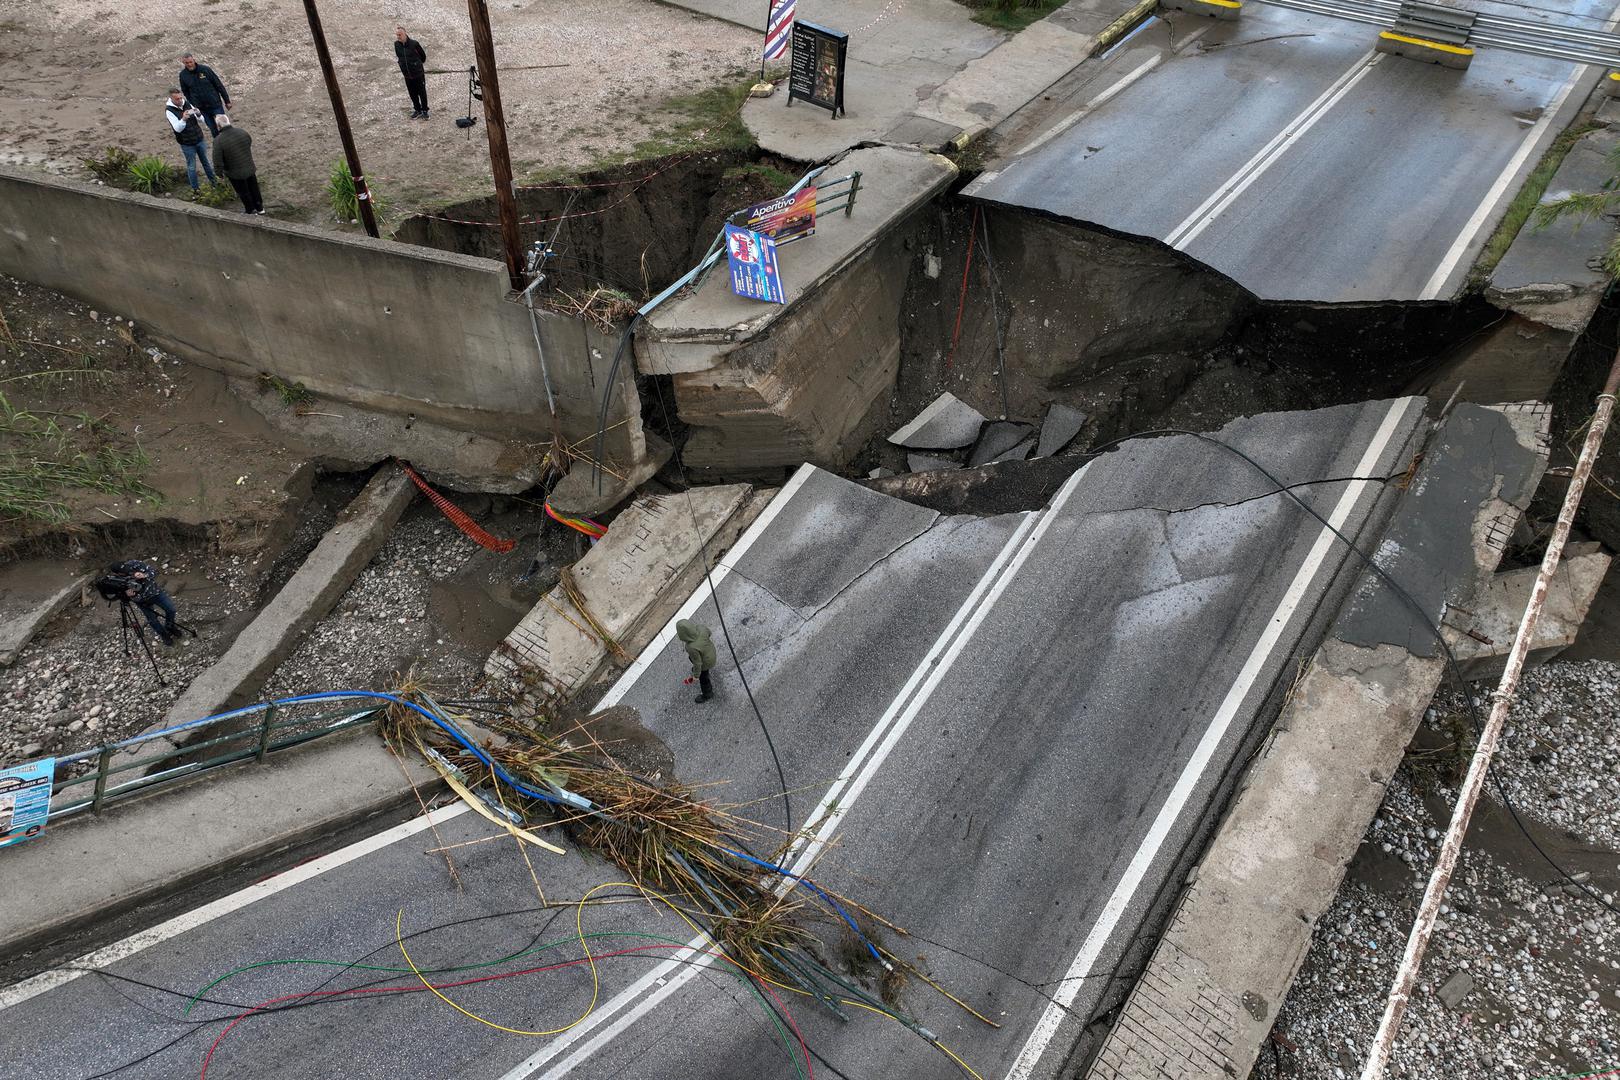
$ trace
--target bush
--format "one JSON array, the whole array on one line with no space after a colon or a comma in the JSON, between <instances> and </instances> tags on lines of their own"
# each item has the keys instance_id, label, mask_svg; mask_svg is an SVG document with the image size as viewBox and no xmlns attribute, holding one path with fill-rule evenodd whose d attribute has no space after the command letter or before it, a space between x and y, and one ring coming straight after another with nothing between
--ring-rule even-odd
<instances>
[{"instance_id":1,"label":"bush","mask_svg":"<svg viewBox=\"0 0 1620 1080\"><path fill-rule=\"evenodd\" d=\"M81 159L83 166L95 177L104 183L127 188L130 182L130 169L139 158L136 154L122 147L108 146L98 155Z\"/></svg>"},{"instance_id":2,"label":"bush","mask_svg":"<svg viewBox=\"0 0 1620 1080\"><path fill-rule=\"evenodd\" d=\"M159 195L169 190L173 185L173 176L170 165L160 157L153 155L138 159L129 165L127 170L130 185L133 190L151 195Z\"/></svg>"},{"instance_id":3,"label":"bush","mask_svg":"<svg viewBox=\"0 0 1620 1080\"><path fill-rule=\"evenodd\" d=\"M200 205L216 208L224 207L232 203L236 197L234 190L227 182L217 181L201 185L198 191L192 195L192 201Z\"/></svg>"},{"instance_id":4,"label":"bush","mask_svg":"<svg viewBox=\"0 0 1620 1080\"><path fill-rule=\"evenodd\" d=\"M346 161L341 159L334 164L326 190L335 216L341 222L352 222L359 220L359 205L353 176ZM375 186L367 183L374 216L381 217L386 207Z\"/></svg>"}]
</instances>

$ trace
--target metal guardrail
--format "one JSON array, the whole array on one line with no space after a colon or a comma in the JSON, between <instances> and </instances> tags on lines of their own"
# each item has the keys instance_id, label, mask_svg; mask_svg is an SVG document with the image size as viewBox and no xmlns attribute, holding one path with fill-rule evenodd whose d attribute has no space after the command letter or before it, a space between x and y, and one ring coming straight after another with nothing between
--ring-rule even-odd
<instances>
[{"instance_id":1,"label":"metal guardrail","mask_svg":"<svg viewBox=\"0 0 1620 1080\"><path fill-rule=\"evenodd\" d=\"M310 715L297 715L299 709L271 702L251 706L56 758L50 822L86 811L98 814L108 804L162 784L248 759L262 763L269 754L363 724L384 707L373 703ZM72 802L59 802L61 792L87 784L92 786L89 794ZM147 756L136 756L140 748L159 741L169 741L169 750ZM235 743L236 748L196 761L201 752ZM177 746L173 741L177 735L201 735L201 740ZM94 768L60 779L91 760ZM114 783L115 775L137 773L132 779ZM257 712L257 721L244 725L243 720ZM227 729L221 734L209 734L214 729Z\"/></svg>"},{"instance_id":2,"label":"metal guardrail","mask_svg":"<svg viewBox=\"0 0 1620 1080\"><path fill-rule=\"evenodd\" d=\"M1580 63L1620 68L1620 34L1496 15L1426 3L1395 0L1259 0L1266 4L1389 28L1411 25L1419 27L1442 13L1454 14L1465 33L1466 45L1488 47Z\"/></svg>"}]
</instances>

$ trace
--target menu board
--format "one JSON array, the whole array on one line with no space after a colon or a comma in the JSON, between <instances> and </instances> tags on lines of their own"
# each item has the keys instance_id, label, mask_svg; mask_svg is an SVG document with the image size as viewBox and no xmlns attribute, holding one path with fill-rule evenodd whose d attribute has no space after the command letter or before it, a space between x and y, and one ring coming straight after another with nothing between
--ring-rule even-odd
<instances>
[{"instance_id":1,"label":"menu board","mask_svg":"<svg viewBox=\"0 0 1620 1080\"><path fill-rule=\"evenodd\" d=\"M835 118L844 111L844 82L848 43L848 34L799 20L793 27L788 102L790 107L795 99L807 101L814 105L829 109Z\"/></svg>"}]
</instances>

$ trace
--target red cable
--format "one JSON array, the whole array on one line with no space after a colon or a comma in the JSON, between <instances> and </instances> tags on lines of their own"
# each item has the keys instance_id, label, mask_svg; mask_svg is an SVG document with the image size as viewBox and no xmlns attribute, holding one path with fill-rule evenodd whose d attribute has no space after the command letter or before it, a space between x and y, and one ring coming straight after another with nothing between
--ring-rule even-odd
<instances>
[{"instance_id":1,"label":"red cable","mask_svg":"<svg viewBox=\"0 0 1620 1080\"><path fill-rule=\"evenodd\" d=\"M951 345L944 366L945 371L950 370L958 344L969 278L972 262L980 208L976 202L974 212L966 261L959 296L959 303Z\"/></svg>"},{"instance_id":2,"label":"red cable","mask_svg":"<svg viewBox=\"0 0 1620 1080\"><path fill-rule=\"evenodd\" d=\"M510 552L516 545L516 541L496 538L476 524L466 513L432 488L407 464L400 462L400 466L415 484L440 511L468 537L485 548L498 554Z\"/></svg>"},{"instance_id":3,"label":"red cable","mask_svg":"<svg viewBox=\"0 0 1620 1080\"><path fill-rule=\"evenodd\" d=\"M210 1046L202 1062L199 1080L206 1080L212 1057L223 1040L243 1019L279 1003L313 997L333 997L354 994L403 993L423 992L428 988L419 982L411 985L388 987L360 987L334 991L309 991L268 999L239 1014L223 1029ZM502 980L524 975L553 971L599 960L659 949L686 949L684 944L655 944L602 953L556 964L435 985L440 990ZM813 1067L807 1045L790 1012L770 984L754 977L769 995L783 1015L799 1044L810 1080L814 1078ZM729 960L724 954L716 951L692 950L701 954Z\"/></svg>"}]
</instances>

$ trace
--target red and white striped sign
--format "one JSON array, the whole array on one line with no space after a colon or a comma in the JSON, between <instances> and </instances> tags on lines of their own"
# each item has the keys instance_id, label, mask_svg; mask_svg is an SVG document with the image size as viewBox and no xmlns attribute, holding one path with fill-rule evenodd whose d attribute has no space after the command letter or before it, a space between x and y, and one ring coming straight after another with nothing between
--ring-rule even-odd
<instances>
[{"instance_id":1,"label":"red and white striped sign","mask_svg":"<svg viewBox=\"0 0 1620 1080\"><path fill-rule=\"evenodd\" d=\"M779 59L787 53L791 38L791 31L794 23L796 0L771 0L766 31L764 51L764 59L768 61Z\"/></svg>"}]
</instances>

